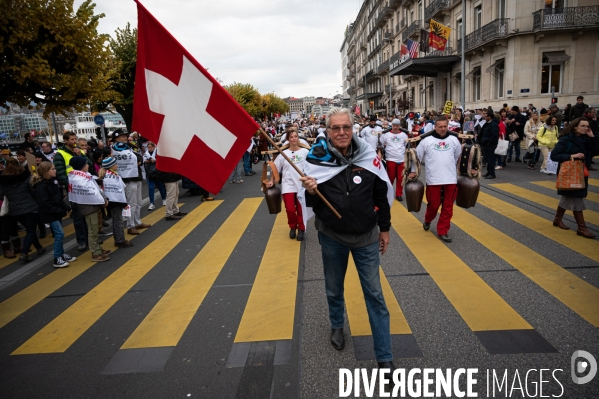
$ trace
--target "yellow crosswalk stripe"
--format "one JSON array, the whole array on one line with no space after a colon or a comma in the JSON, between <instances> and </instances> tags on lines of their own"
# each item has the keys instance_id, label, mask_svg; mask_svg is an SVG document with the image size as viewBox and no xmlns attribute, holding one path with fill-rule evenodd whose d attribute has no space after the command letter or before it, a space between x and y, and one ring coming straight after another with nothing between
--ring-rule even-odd
<instances>
[{"instance_id":1,"label":"yellow crosswalk stripe","mask_svg":"<svg viewBox=\"0 0 599 399\"><path fill-rule=\"evenodd\" d=\"M471 236L484 246L559 300L594 326L599 328L599 289L590 284L552 262L533 250L462 209L455 206L452 221L458 227Z\"/></svg>"},{"instance_id":2,"label":"yellow crosswalk stripe","mask_svg":"<svg viewBox=\"0 0 599 399\"><path fill-rule=\"evenodd\" d=\"M588 181L589 185L599 187L599 179L589 178Z\"/></svg>"},{"instance_id":3,"label":"yellow crosswalk stripe","mask_svg":"<svg viewBox=\"0 0 599 399\"><path fill-rule=\"evenodd\" d=\"M261 197L244 199L192 261L122 346L121 349L176 346L234 249L262 201Z\"/></svg>"},{"instance_id":4,"label":"yellow crosswalk stripe","mask_svg":"<svg viewBox=\"0 0 599 399\"><path fill-rule=\"evenodd\" d=\"M344 294L348 319L352 336L365 336L372 335L367 310L356 267L353 258L350 254L345 280L345 287ZM390 314L390 330L391 334L413 334L386 277L381 267L380 269L380 280L386 304Z\"/></svg>"},{"instance_id":5,"label":"yellow crosswalk stripe","mask_svg":"<svg viewBox=\"0 0 599 399\"><path fill-rule=\"evenodd\" d=\"M581 239L573 230L563 230L552 225L552 221L543 218L509 203L496 198L481 191L476 202L530 229L535 232L553 240L558 243L591 259L599 262L599 241L586 239Z\"/></svg>"},{"instance_id":6,"label":"yellow crosswalk stripe","mask_svg":"<svg viewBox=\"0 0 599 399\"><path fill-rule=\"evenodd\" d=\"M492 187L500 189L533 202L550 208L554 210L556 209L559 203L559 198L547 196L509 183L501 183L497 184L491 184ZM586 221L599 226L599 213L591 210L584 210L584 216Z\"/></svg>"},{"instance_id":7,"label":"yellow crosswalk stripe","mask_svg":"<svg viewBox=\"0 0 599 399\"><path fill-rule=\"evenodd\" d=\"M533 328L469 267L443 243L429 232L424 231L421 223L402 206L395 205L391 208L392 220L401 221L392 225L395 230L470 328L474 331L528 330Z\"/></svg>"},{"instance_id":8,"label":"yellow crosswalk stripe","mask_svg":"<svg viewBox=\"0 0 599 399\"><path fill-rule=\"evenodd\" d=\"M52 237L50 229L45 229L47 230L47 234L46 238L39 240L41 245L45 247L52 245L54 241L53 237ZM0 258L0 269L5 267L18 261L19 256L17 253L16 258L10 259L4 257ZM74 227L72 223L68 225L63 227L65 238L74 233ZM24 237L21 237L21 241L22 239Z\"/></svg>"},{"instance_id":9,"label":"yellow crosswalk stripe","mask_svg":"<svg viewBox=\"0 0 599 399\"><path fill-rule=\"evenodd\" d=\"M293 339L293 331L300 249L300 242L288 238L289 230L286 213L281 211L276 219L260 265L234 341L234 343Z\"/></svg>"},{"instance_id":10,"label":"yellow crosswalk stripe","mask_svg":"<svg viewBox=\"0 0 599 399\"><path fill-rule=\"evenodd\" d=\"M532 183L540 186L551 189L556 190L555 186L555 182L547 181L537 181ZM599 202L599 194L589 191L588 192L586 199L595 202Z\"/></svg>"},{"instance_id":11,"label":"yellow crosswalk stripe","mask_svg":"<svg viewBox=\"0 0 599 399\"><path fill-rule=\"evenodd\" d=\"M128 291L211 213L223 201L213 201L204 203L171 227L156 240L161 245L150 245L146 247L61 314L13 352L12 355L43 353L61 353L65 351Z\"/></svg>"},{"instance_id":12,"label":"yellow crosswalk stripe","mask_svg":"<svg viewBox=\"0 0 599 399\"><path fill-rule=\"evenodd\" d=\"M75 262L66 268L55 270L50 274L17 293L0 304L0 328L1 328L57 290L97 263L91 261L91 253L88 251L77 258ZM154 224L164 217L164 214L160 212L154 212L143 219L144 223ZM119 248L114 248L114 237L112 236L104 242L103 246L115 251ZM126 234L126 239L131 240L137 237ZM142 233L147 229L143 229L139 231Z\"/></svg>"}]
</instances>

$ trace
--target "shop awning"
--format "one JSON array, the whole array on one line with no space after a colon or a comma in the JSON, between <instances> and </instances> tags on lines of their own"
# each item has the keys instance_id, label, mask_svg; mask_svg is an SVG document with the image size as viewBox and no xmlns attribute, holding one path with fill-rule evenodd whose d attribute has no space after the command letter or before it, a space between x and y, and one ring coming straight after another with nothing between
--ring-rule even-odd
<instances>
[{"instance_id":1,"label":"shop awning","mask_svg":"<svg viewBox=\"0 0 599 399\"><path fill-rule=\"evenodd\" d=\"M436 77L438 73L444 73L451 72L453 65L461 59L459 56L428 56L430 57L413 58L401 63L390 71L390 76L405 75L412 75L421 76Z\"/></svg>"},{"instance_id":2,"label":"shop awning","mask_svg":"<svg viewBox=\"0 0 599 399\"><path fill-rule=\"evenodd\" d=\"M544 57L547 58L547 63L562 63L568 61L571 57L564 52L566 51L556 51L554 52L547 52L543 53Z\"/></svg>"}]
</instances>

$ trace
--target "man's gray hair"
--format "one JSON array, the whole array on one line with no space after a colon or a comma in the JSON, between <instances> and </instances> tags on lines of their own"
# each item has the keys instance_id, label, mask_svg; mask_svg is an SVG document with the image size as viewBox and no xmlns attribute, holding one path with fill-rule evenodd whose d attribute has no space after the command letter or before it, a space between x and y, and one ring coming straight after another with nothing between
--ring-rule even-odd
<instances>
[{"instance_id":1,"label":"man's gray hair","mask_svg":"<svg viewBox=\"0 0 599 399\"><path fill-rule=\"evenodd\" d=\"M351 124L352 123L352 119L351 112L348 108L334 107L327 112L326 117L326 128L330 128L330 117L334 115L342 114L346 114L349 118Z\"/></svg>"}]
</instances>

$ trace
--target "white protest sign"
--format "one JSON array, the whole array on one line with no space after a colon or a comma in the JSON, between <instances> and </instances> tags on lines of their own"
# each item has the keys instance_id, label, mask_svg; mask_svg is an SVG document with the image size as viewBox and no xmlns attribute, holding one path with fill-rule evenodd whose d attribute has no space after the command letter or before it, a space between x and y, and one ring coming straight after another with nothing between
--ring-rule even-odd
<instances>
[{"instance_id":1,"label":"white protest sign","mask_svg":"<svg viewBox=\"0 0 599 399\"><path fill-rule=\"evenodd\" d=\"M103 180L104 190L105 195L109 198L107 199L112 202L127 203L125 192L125 185L123 181L120 176L109 171L108 170Z\"/></svg>"},{"instance_id":2,"label":"white protest sign","mask_svg":"<svg viewBox=\"0 0 599 399\"><path fill-rule=\"evenodd\" d=\"M104 205L105 201L100 191L100 188L89 173L74 170L68 173L69 184L68 188L69 200L74 203L86 205Z\"/></svg>"}]
</instances>

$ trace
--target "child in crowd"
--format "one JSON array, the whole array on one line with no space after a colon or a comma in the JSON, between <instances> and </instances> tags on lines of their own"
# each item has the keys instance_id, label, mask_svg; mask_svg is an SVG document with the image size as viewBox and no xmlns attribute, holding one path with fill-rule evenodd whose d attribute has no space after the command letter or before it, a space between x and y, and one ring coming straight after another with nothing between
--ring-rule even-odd
<instances>
[{"instance_id":1,"label":"child in crowd","mask_svg":"<svg viewBox=\"0 0 599 399\"><path fill-rule=\"evenodd\" d=\"M123 210L127 205L125 194L125 185L118 173L118 165L114 157L107 157L102 162L102 168L99 170L98 177L103 180L104 192L109 201L107 208L112 218L113 222L114 246L120 248L128 248L134 246L131 242L125 239L124 230L124 223L122 215Z\"/></svg>"},{"instance_id":2,"label":"child in crowd","mask_svg":"<svg viewBox=\"0 0 599 399\"><path fill-rule=\"evenodd\" d=\"M75 169L69 173L69 200L77 204L80 212L85 218L88 229L88 245L92 253L92 261L101 262L110 260L109 255L113 252L109 250L103 250L98 242L99 226L97 213L102 207L106 207L109 204L107 198L94 180L88 171L89 166L85 157L79 156L73 156L68 164ZM85 186L86 195L89 199L82 200L82 196L70 191L72 186L74 188L78 186ZM104 204L98 203L103 199Z\"/></svg>"},{"instance_id":3,"label":"child in crowd","mask_svg":"<svg viewBox=\"0 0 599 399\"><path fill-rule=\"evenodd\" d=\"M54 236L54 260L53 267L60 268L68 266L70 262L75 261L76 257L71 256L65 253L63 245L64 233L61 222L62 218L66 216L71 209L64 200L62 191L56 179L56 170L54 165L50 162L44 161L39 164L37 170L38 174L31 177L31 185L35 192L35 198L39 206L39 216L40 222L49 224L51 230Z\"/></svg>"}]
</instances>

